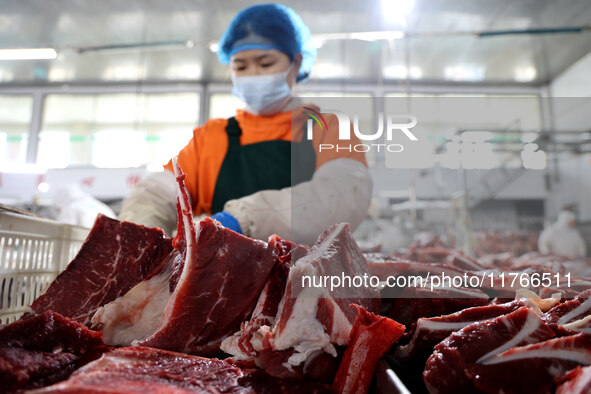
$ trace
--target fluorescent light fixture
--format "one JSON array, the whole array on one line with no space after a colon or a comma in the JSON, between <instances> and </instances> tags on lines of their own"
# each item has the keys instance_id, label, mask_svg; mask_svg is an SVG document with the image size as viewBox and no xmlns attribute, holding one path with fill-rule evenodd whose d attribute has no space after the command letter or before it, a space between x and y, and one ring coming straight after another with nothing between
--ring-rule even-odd
<instances>
[{"instance_id":1,"label":"fluorescent light fixture","mask_svg":"<svg viewBox=\"0 0 591 394\"><path fill-rule=\"evenodd\" d=\"M74 71L75 70L58 67L52 67L49 72L48 76L48 80L51 81L66 81L71 80L74 76Z\"/></svg>"},{"instance_id":2,"label":"fluorescent light fixture","mask_svg":"<svg viewBox=\"0 0 591 394\"><path fill-rule=\"evenodd\" d=\"M402 39L404 36L404 32L399 30L387 30L385 31L377 31L355 32L339 33L317 34L312 35L312 45L317 48L321 47L329 41L348 40L359 40L372 42L380 40L393 40Z\"/></svg>"},{"instance_id":3,"label":"fluorescent light fixture","mask_svg":"<svg viewBox=\"0 0 591 394\"><path fill-rule=\"evenodd\" d=\"M140 66L133 64L125 64L120 66L112 66L107 68L103 73L102 77L106 80L132 80L143 79L146 74L146 70L144 66Z\"/></svg>"},{"instance_id":4,"label":"fluorescent light fixture","mask_svg":"<svg viewBox=\"0 0 591 394\"><path fill-rule=\"evenodd\" d=\"M329 63L319 63L313 68L312 75L314 77L322 79L324 78L328 79L345 77L349 75L349 68L341 64Z\"/></svg>"},{"instance_id":5,"label":"fluorescent light fixture","mask_svg":"<svg viewBox=\"0 0 591 394\"><path fill-rule=\"evenodd\" d=\"M537 71L535 67L527 66L523 67L516 67L514 71L514 79L519 82L529 82L535 79L537 75Z\"/></svg>"},{"instance_id":6,"label":"fluorescent light fixture","mask_svg":"<svg viewBox=\"0 0 591 394\"><path fill-rule=\"evenodd\" d=\"M410 12L414 5L414 0L382 0L381 3L382 11L385 19L389 21L398 22L403 25L407 24L406 23L406 17Z\"/></svg>"},{"instance_id":7,"label":"fluorescent light fixture","mask_svg":"<svg viewBox=\"0 0 591 394\"><path fill-rule=\"evenodd\" d=\"M460 81L476 81L484 79L485 70L484 66L471 64L457 64L459 65L445 67L444 72L445 78L449 80Z\"/></svg>"},{"instance_id":8,"label":"fluorescent light fixture","mask_svg":"<svg viewBox=\"0 0 591 394\"><path fill-rule=\"evenodd\" d=\"M383 76L388 79L406 79L410 76L411 79L419 79L423 76L422 71L419 67L412 66L408 69L403 65L391 65L393 66L388 66L383 69Z\"/></svg>"},{"instance_id":9,"label":"fluorescent light fixture","mask_svg":"<svg viewBox=\"0 0 591 394\"><path fill-rule=\"evenodd\" d=\"M376 31L372 32L358 32L350 33L350 38L359 40L368 41L387 40L391 40L400 39L404 37L404 32L400 31Z\"/></svg>"},{"instance_id":10,"label":"fluorescent light fixture","mask_svg":"<svg viewBox=\"0 0 591 394\"><path fill-rule=\"evenodd\" d=\"M0 49L0 60L26 60L49 59L56 59L57 53L55 49L51 48L16 48L14 49Z\"/></svg>"},{"instance_id":11,"label":"fluorescent light fixture","mask_svg":"<svg viewBox=\"0 0 591 394\"><path fill-rule=\"evenodd\" d=\"M41 184L40 182L37 188L38 190L39 191L43 193L47 193L48 192L50 188L49 184L45 182L41 182Z\"/></svg>"},{"instance_id":12,"label":"fluorescent light fixture","mask_svg":"<svg viewBox=\"0 0 591 394\"><path fill-rule=\"evenodd\" d=\"M313 35L311 39L311 43L314 48L319 49L326 43L326 39L316 36Z\"/></svg>"},{"instance_id":13,"label":"fluorescent light fixture","mask_svg":"<svg viewBox=\"0 0 591 394\"><path fill-rule=\"evenodd\" d=\"M209 50L214 53L217 53L219 48L219 46L218 42L213 42L209 44Z\"/></svg>"}]
</instances>

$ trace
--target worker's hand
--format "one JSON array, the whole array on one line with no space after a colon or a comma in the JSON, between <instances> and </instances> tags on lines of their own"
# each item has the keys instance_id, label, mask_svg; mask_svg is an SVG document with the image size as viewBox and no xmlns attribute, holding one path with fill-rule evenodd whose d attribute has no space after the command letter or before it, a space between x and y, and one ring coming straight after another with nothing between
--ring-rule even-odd
<instances>
[{"instance_id":1,"label":"worker's hand","mask_svg":"<svg viewBox=\"0 0 591 394\"><path fill-rule=\"evenodd\" d=\"M211 218L220 222L223 226L240 234L242 234L242 230L239 223L229 212L221 211L211 216Z\"/></svg>"}]
</instances>

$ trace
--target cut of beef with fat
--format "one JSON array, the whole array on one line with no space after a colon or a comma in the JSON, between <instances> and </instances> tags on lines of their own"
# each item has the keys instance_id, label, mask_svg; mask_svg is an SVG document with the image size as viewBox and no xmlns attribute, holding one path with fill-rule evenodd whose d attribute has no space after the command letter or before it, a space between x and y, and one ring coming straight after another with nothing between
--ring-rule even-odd
<instances>
[{"instance_id":1,"label":"cut of beef with fat","mask_svg":"<svg viewBox=\"0 0 591 394\"><path fill-rule=\"evenodd\" d=\"M241 329L232 336L225 339L221 345L221 349L227 353L233 355L233 359L237 361L252 360L258 356L263 344L263 338L259 330L264 326L270 327L275 323L275 319L284 291L292 261L308 252L304 246L297 246L274 235L269 238L269 245L278 250L278 263L273 269L259 297L251 317L249 321L242 324Z\"/></svg>"},{"instance_id":2,"label":"cut of beef with fat","mask_svg":"<svg viewBox=\"0 0 591 394\"><path fill-rule=\"evenodd\" d=\"M559 335L568 335L580 332L591 334L591 289L579 294L576 298L560 303L543 315L543 320Z\"/></svg>"},{"instance_id":3,"label":"cut of beef with fat","mask_svg":"<svg viewBox=\"0 0 591 394\"><path fill-rule=\"evenodd\" d=\"M513 393L517 394L526 392L535 393L546 393L554 389L556 380L567 371L579 365L591 365L591 336L586 334L579 334L570 336L551 339L543 342L520 347L516 347L495 355L479 363L467 366L466 374L474 383L476 388L484 392L493 393L503 392L508 394Z\"/></svg>"},{"instance_id":4,"label":"cut of beef with fat","mask_svg":"<svg viewBox=\"0 0 591 394\"><path fill-rule=\"evenodd\" d=\"M127 345L131 344L146 346L192 354L211 355L219 352L219 346L222 340L236 331L251 314L260 293L277 261L279 250L263 241L251 239L225 228L218 222L206 217L195 227L187 190L184 181L185 176L175 160L179 196L177 205L179 220L177 237L174 243L180 257L168 260L169 264L160 277L155 276L139 284L124 296L101 308L93 318L93 323L103 327L106 342L110 344Z\"/></svg>"},{"instance_id":5,"label":"cut of beef with fat","mask_svg":"<svg viewBox=\"0 0 591 394\"><path fill-rule=\"evenodd\" d=\"M67 378L78 367L99 357L107 348L102 342L100 333L92 331L78 323L64 317L54 312L47 312L14 322L0 329L0 391L5 393L13 391L45 386Z\"/></svg>"},{"instance_id":6,"label":"cut of beef with fat","mask_svg":"<svg viewBox=\"0 0 591 394\"><path fill-rule=\"evenodd\" d=\"M315 287L305 284L304 278L322 278L330 276L362 276L368 273L366 260L354 240L347 224L338 224L326 230L306 255L298 259L291 267L283 297L280 304L274 325L265 337L264 347L268 351L294 351L284 364L288 371L305 363L310 354L321 352L337 357L336 345L344 346L348 344L352 327L356 314L351 304L361 305L371 312L378 312L380 304L379 291L370 287L340 286L332 289L327 287ZM266 358L265 368L274 363L271 359Z\"/></svg>"},{"instance_id":7,"label":"cut of beef with fat","mask_svg":"<svg viewBox=\"0 0 591 394\"><path fill-rule=\"evenodd\" d=\"M331 382L338 365L339 347L347 345L356 315L355 309L350 304L357 304L372 312L378 312L380 303L379 292L369 286L354 287L345 285L334 288L315 287L310 283L320 283L319 279L330 276L362 277L368 274L367 264L361 251L353 239L348 224L340 224L332 227L322 234L314 246L303 256L292 262L275 315L259 326L256 332L249 331L250 323L243 325L242 330L224 343L224 349L238 358L244 357L244 351L237 346L239 338L248 338L256 351L254 359L257 365L274 376L287 377L306 377ZM305 283L304 278L316 279ZM259 300L259 304L267 302L264 298Z\"/></svg>"},{"instance_id":8,"label":"cut of beef with fat","mask_svg":"<svg viewBox=\"0 0 591 394\"><path fill-rule=\"evenodd\" d=\"M350 345L346 349L332 385L333 390L338 393L367 393L374 374L375 369L379 360L402 335L405 330L404 326L390 319L367 312L364 308L354 305L357 311L357 315L351 333Z\"/></svg>"},{"instance_id":9,"label":"cut of beef with fat","mask_svg":"<svg viewBox=\"0 0 591 394\"><path fill-rule=\"evenodd\" d=\"M406 360L414 357L417 353L422 354L426 352L431 353L434 346L454 332L474 323L492 319L512 312L526 305L521 299L504 304L496 305L490 305L468 308L455 313L437 317L427 318L421 318L412 326L410 331L405 335L405 339L410 338L406 344L397 348L394 356L399 360Z\"/></svg>"},{"instance_id":10,"label":"cut of beef with fat","mask_svg":"<svg viewBox=\"0 0 591 394\"><path fill-rule=\"evenodd\" d=\"M99 214L88 236L77 255L64 271L54 280L46 291L29 306L33 313L40 313L51 310L89 327L91 318L99 307L120 297L141 281L162 269L166 259L172 248L172 243L160 229L146 227L127 222L121 222Z\"/></svg>"},{"instance_id":11,"label":"cut of beef with fat","mask_svg":"<svg viewBox=\"0 0 591 394\"><path fill-rule=\"evenodd\" d=\"M468 367L481 363L504 351L514 347L539 342L553 337L554 333L539 317L533 309L528 307L522 307L511 313L491 320L472 324L452 334L436 346L433 353L427 361L423 375L426 386L430 393L447 393L474 392L474 383L466 373Z\"/></svg>"},{"instance_id":12,"label":"cut of beef with fat","mask_svg":"<svg viewBox=\"0 0 591 394\"><path fill-rule=\"evenodd\" d=\"M414 287L412 286L403 289L397 297L389 300L392 306L388 312L388 316L396 321L409 327L421 317L431 317L444 315L459 311L469 307L482 306L487 304L489 299L485 293L477 289L459 288L450 287L444 288Z\"/></svg>"},{"instance_id":13,"label":"cut of beef with fat","mask_svg":"<svg viewBox=\"0 0 591 394\"><path fill-rule=\"evenodd\" d=\"M329 391L326 387L317 383L277 379L264 374L260 371L242 370L233 364L215 359L210 359L162 350L143 347L127 347L106 353L99 359L76 371L69 380L34 392L37 393L96 393L100 392L121 393L234 393L248 394L261 393L325 393Z\"/></svg>"},{"instance_id":14,"label":"cut of beef with fat","mask_svg":"<svg viewBox=\"0 0 591 394\"><path fill-rule=\"evenodd\" d=\"M365 254L368 260L368 268L371 275L377 276L381 280L386 281L389 276L397 277L398 276L413 276L417 275L425 277L444 274L448 276L462 276L469 272L448 264L436 264L411 261L376 253Z\"/></svg>"},{"instance_id":15,"label":"cut of beef with fat","mask_svg":"<svg viewBox=\"0 0 591 394\"><path fill-rule=\"evenodd\" d=\"M104 342L110 345L128 345L139 338L143 338L155 331L162 322L165 309L170 299L171 292L170 287L171 276L175 267L182 263L183 255L175 249L168 257L165 270L139 283L124 295L116 300L99 308L92 318L93 327L102 330Z\"/></svg>"},{"instance_id":16,"label":"cut of beef with fat","mask_svg":"<svg viewBox=\"0 0 591 394\"><path fill-rule=\"evenodd\" d=\"M591 393L591 366L583 367L578 366L578 367L570 371L559 379L559 384L556 391L556 394L587 394Z\"/></svg>"},{"instance_id":17,"label":"cut of beef with fat","mask_svg":"<svg viewBox=\"0 0 591 394\"><path fill-rule=\"evenodd\" d=\"M251 313L268 276L276 261L275 251L269 247L267 243L247 238L223 227L219 223L207 218L200 222L196 239L187 241L187 252L182 273L166 307L161 325L147 337L139 339L135 344L188 353L205 355L218 352L221 341L240 327L241 322L247 320Z\"/></svg>"}]
</instances>

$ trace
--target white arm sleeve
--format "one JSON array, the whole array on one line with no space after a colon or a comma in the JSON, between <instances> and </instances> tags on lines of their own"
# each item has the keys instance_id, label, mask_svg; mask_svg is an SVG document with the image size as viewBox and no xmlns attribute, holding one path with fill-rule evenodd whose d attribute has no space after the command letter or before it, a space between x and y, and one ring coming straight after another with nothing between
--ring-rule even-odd
<instances>
[{"instance_id":1,"label":"white arm sleeve","mask_svg":"<svg viewBox=\"0 0 591 394\"><path fill-rule=\"evenodd\" d=\"M547 229L543 230L539 236L538 245L539 252L544 253L542 254L547 254L551 252L550 249L549 240L550 232L551 230L547 228Z\"/></svg>"},{"instance_id":2,"label":"white arm sleeve","mask_svg":"<svg viewBox=\"0 0 591 394\"><path fill-rule=\"evenodd\" d=\"M577 257L581 257L585 258L587 254L585 241L579 232L577 235L577 244L576 253Z\"/></svg>"},{"instance_id":3,"label":"white arm sleeve","mask_svg":"<svg viewBox=\"0 0 591 394\"><path fill-rule=\"evenodd\" d=\"M297 243L313 244L320 233L335 223L349 222L353 231L366 216L372 193L372 181L368 169L360 162L350 159L335 159L321 166L314 174L311 180L289 188L261 191L242 198L228 201L223 208L237 219L245 235L265 240L274 233L284 238Z\"/></svg>"},{"instance_id":4,"label":"white arm sleeve","mask_svg":"<svg viewBox=\"0 0 591 394\"><path fill-rule=\"evenodd\" d=\"M176 184L176 178L170 171L166 171L150 174L135 185L126 201L123 204L121 212L118 219L132 222L150 227L158 227L164 230L170 236L176 225L176 199L177 195Z\"/></svg>"}]
</instances>

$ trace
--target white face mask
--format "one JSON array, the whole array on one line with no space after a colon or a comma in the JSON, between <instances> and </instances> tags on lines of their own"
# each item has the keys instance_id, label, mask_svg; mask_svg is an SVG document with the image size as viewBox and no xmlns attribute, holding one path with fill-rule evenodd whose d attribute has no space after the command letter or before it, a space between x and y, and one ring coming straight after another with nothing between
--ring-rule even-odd
<instances>
[{"instance_id":1,"label":"white face mask","mask_svg":"<svg viewBox=\"0 0 591 394\"><path fill-rule=\"evenodd\" d=\"M287 71L272 74L238 77L232 76L233 87L232 93L241 100L246 103L248 111L256 115L268 115L276 113L282 109L289 101L291 97L291 89L287 83L287 76L292 66Z\"/></svg>"}]
</instances>

